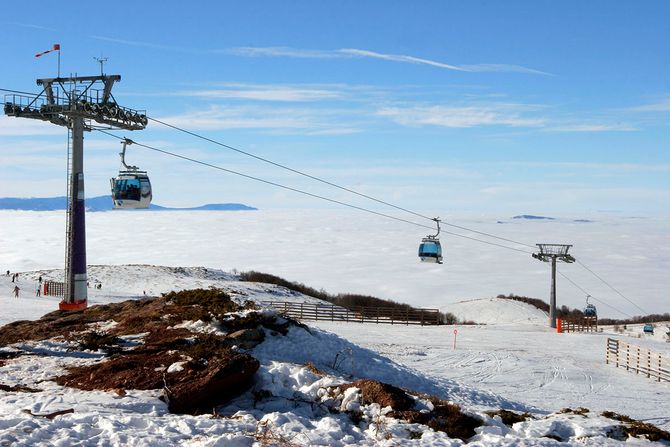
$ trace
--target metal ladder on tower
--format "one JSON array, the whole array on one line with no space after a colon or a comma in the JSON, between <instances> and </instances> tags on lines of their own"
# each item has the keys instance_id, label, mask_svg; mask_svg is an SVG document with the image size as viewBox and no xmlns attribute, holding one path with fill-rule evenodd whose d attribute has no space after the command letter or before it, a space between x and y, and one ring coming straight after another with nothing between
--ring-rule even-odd
<instances>
[{"instance_id":1,"label":"metal ladder on tower","mask_svg":"<svg viewBox=\"0 0 670 447\"><path fill-rule=\"evenodd\" d=\"M70 264L69 259L71 255L72 237L72 182L71 173L72 159L71 136L70 128L68 126L67 160L66 173L66 233L65 248L64 281L65 285L64 296L64 300L71 296L71 290L72 282L70 279L71 273L68 267Z\"/></svg>"}]
</instances>

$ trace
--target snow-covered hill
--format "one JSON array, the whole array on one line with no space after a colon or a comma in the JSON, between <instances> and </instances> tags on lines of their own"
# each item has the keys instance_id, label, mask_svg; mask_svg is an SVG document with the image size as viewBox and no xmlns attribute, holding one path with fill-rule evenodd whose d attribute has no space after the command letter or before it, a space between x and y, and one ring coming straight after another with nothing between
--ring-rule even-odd
<instances>
[{"instance_id":1,"label":"snow-covered hill","mask_svg":"<svg viewBox=\"0 0 670 447\"><path fill-rule=\"evenodd\" d=\"M605 409L642 418L668 428L670 421L664 409L668 384L657 384L605 365L602 361L602 336L554 333L528 319L533 313L521 306L515 311L525 319L524 329L514 328L515 310L499 300L477 300L468 305L472 312L478 306L482 315L502 313L507 324L459 327L457 350L452 349L452 327L404 327L400 326L322 323L307 328L293 327L285 337L266 333L266 340L255 348L246 351L261 362L253 388L219 409L220 417L169 414L157 391L81 391L56 385L52 380L69 366L93 364L102 361L102 353L76 350L71 342L62 339L20 343L2 352L20 350L33 354L0 361L0 384L5 386L0 393L0 445L176 445L199 446L416 445L427 446L462 445L462 441L417 422L409 423L390 416L389 409L366 401L357 389L330 396L332 387L361 378L369 378L413 390L416 408L428 412L433 404L417 393L428 393L460 405L465 412L483 421L471 440L474 445L554 446L561 439L564 445L620 445L627 439L620 422L599 414ZM102 283L102 289L91 288L91 304L116 302L176 290L217 286L240 300L310 300L303 295L272 285L238 282L235 275L210 268L129 265L89 267L90 284ZM31 296L38 277L58 279L62 271L44 270L19 274L22 297L10 298L11 277L0 276L1 322L6 323L19 318L36 318L56 308L57 298ZM531 413L527 420L508 425L499 417L485 413L502 409ZM202 322L183 325L198 330L221 330ZM559 411L566 407L590 406L591 411ZM51 419L37 416L65 410L69 412ZM142 335L131 338L134 344L142 341ZM583 380L572 378L577 373Z\"/></svg>"},{"instance_id":2,"label":"snow-covered hill","mask_svg":"<svg viewBox=\"0 0 670 447\"><path fill-rule=\"evenodd\" d=\"M454 315L461 321L473 322L477 324L493 324L497 325L516 324L546 325L548 321L548 317L547 313L531 305L521 302L508 299L496 298L489 298L487 299L469 300L442 306L440 310L443 312L448 312Z\"/></svg>"}]
</instances>

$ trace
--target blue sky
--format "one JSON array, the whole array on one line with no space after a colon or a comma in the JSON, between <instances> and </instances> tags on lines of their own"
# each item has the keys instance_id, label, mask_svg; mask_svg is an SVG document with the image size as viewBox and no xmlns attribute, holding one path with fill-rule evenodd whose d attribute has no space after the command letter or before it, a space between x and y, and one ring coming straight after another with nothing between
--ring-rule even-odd
<instances>
[{"instance_id":1,"label":"blue sky","mask_svg":"<svg viewBox=\"0 0 670 447\"><path fill-rule=\"evenodd\" d=\"M123 76L114 91L118 103L241 149L411 209L442 216L461 212L558 214L576 216L604 211L633 215L666 214L670 200L670 153L667 149L670 111L669 3L661 0L640 2L583 1L436 1L414 2L363 1L219 2L116 2L103 8L66 8L49 2L9 3L3 7L0 88L37 92L34 79L55 76L57 55L33 56L60 42L62 74L90 75L100 72L94 57L108 57L104 72ZM154 187L155 203L180 206L217 202L241 202L262 208L319 207L332 205L132 146L127 161L149 171ZM2 116L0 120L0 196L54 196L64 192L66 132L57 126ZM141 142L234 170L362 206L379 206L152 123L145 131L120 133ZM86 136L86 195L108 194L108 180L119 167L118 141L95 132Z\"/></svg>"}]
</instances>

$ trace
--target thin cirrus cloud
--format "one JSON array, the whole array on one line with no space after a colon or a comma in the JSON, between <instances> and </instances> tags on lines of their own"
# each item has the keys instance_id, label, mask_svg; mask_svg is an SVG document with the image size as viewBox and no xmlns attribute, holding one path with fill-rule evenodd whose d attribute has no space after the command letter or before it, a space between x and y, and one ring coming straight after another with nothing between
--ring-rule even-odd
<instances>
[{"instance_id":1,"label":"thin cirrus cloud","mask_svg":"<svg viewBox=\"0 0 670 447\"><path fill-rule=\"evenodd\" d=\"M376 115L385 118L390 119L398 124L406 126L431 126L453 128L469 128L485 126L493 126L519 128L532 128L543 132L568 133L628 132L638 131L636 127L626 123L590 122L582 122L576 123L562 121L553 117L533 116L533 112L541 110L541 106L529 104L498 103L488 104L469 104L457 106L427 105L408 107L387 107L377 110Z\"/></svg>"},{"instance_id":2,"label":"thin cirrus cloud","mask_svg":"<svg viewBox=\"0 0 670 447\"><path fill-rule=\"evenodd\" d=\"M394 121L399 124L407 126L423 126L428 125L433 126L455 128L468 128L480 126L534 127L540 127L545 125L544 119L523 116L522 112L530 108L528 106L509 104L501 104L500 105L450 106L386 107L378 110L376 114Z\"/></svg>"},{"instance_id":3,"label":"thin cirrus cloud","mask_svg":"<svg viewBox=\"0 0 670 447\"><path fill-rule=\"evenodd\" d=\"M287 102L306 102L328 100L334 100L343 98L344 94L341 90L322 88L310 88L286 86L260 85L247 85L231 84L215 89L191 90L179 92L176 95L183 96L190 96L211 99L234 99L264 101Z\"/></svg>"},{"instance_id":4,"label":"thin cirrus cloud","mask_svg":"<svg viewBox=\"0 0 670 447\"><path fill-rule=\"evenodd\" d=\"M541 162L519 161L508 161L501 164L512 168L535 169L546 169L562 171L569 171L582 170L613 173L617 174L626 173L661 173L670 172L670 164L645 163L599 163L577 162ZM501 163L497 163L498 167Z\"/></svg>"},{"instance_id":5,"label":"thin cirrus cloud","mask_svg":"<svg viewBox=\"0 0 670 447\"><path fill-rule=\"evenodd\" d=\"M257 129L277 131L298 131L302 134L317 135L325 135L348 134L358 132L357 127L338 120L337 124L333 124L333 117L338 111L316 112L308 109L292 108L269 109L253 107L225 107L211 106L206 110L165 117L161 117L160 121L165 121L175 126L182 126L190 129L205 130L238 129Z\"/></svg>"},{"instance_id":6,"label":"thin cirrus cloud","mask_svg":"<svg viewBox=\"0 0 670 447\"><path fill-rule=\"evenodd\" d=\"M34 120L19 119L3 115L0 115L0 136L17 137L22 136L51 135L66 134L64 129L58 127L42 121Z\"/></svg>"},{"instance_id":7,"label":"thin cirrus cloud","mask_svg":"<svg viewBox=\"0 0 670 447\"><path fill-rule=\"evenodd\" d=\"M426 65L448 70L464 72L511 72L544 75L550 75L550 73L535 69L513 64L467 64L457 65L409 55L390 54L361 49L347 48L332 50L316 50L285 47L238 47L218 51L224 53L250 57L281 57L326 59L347 58L370 58L402 63Z\"/></svg>"},{"instance_id":8,"label":"thin cirrus cloud","mask_svg":"<svg viewBox=\"0 0 670 447\"><path fill-rule=\"evenodd\" d=\"M319 50L285 47L238 47L222 49L205 49L174 46L95 35L92 35L93 39L134 46L193 53L220 54L229 54L248 57L285 57L311 59L370 58L402 63L426 65L449 70L464 72L509 72L551 76L552 74L540 70L513 64L496 64L492 63L474 64L465 64L457 65L409 55L405 55L381 53L364 49L346 48L331 50Z\"/></svg>"},{"instance_id":9,"label":"thin cirrus cloud","mask_svg":"<svg viewBox=\"0 0 670 447\"><path fill-rule=\"evenodd\" d=\"M628 110L638 112L670 112L670 97L656 102L640 106L633 107Z\"/></svg>"},{"instance_id":10,"label":"thin cirrus cloud","mask_svg":"<svg viewBox=\"0 0 670 447\"><path fill-rule=\"evenodd\" d=\"M615 123L611 124L605 123L579 123L577 124L571 124L548 127L542 130L549 132L573 132L577 133L584 132L582 133L597 132L631 132L639 130L631 125L623 123Z\"/></svg>"}]
</instances>

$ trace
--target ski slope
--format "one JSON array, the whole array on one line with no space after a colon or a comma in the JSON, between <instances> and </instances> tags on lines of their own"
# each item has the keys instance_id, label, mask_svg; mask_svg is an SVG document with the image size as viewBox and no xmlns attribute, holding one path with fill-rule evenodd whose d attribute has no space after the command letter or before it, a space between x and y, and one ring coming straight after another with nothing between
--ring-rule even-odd
<instances>
[{"instance_id":1,"label":"ski slope","mask_svg":"<svg viewBox=\"0 0 670 447\"><path fill-rule=\"evenodd\" d=\"M469 300L440 306L441 312L448 312L454 315L461 321L470 321L478 324L513 325L519 324L545 326L548 322L548 317L547 313L537 308L521 302L512 300L496 298Z\"/></svg>"},{"instance_id":2,"label":"ski slope","mask_svg":"<svg viewBox=\"0 0 670 447\"><path fill-rule=\"evenodd\" d=\"M0 384L40 387L40 393L0 392L0 445L121 445L260 446L259 427L268 427L295 445L419 445L426 446L463 445L461 441L431 430L385 418L381 437L378 422L383 409L358 402L355 395L341 404L361 409L369 423L353 424L347 417L321 413L318 406L295 405L295 396L318 400L321 387L342 383L343 377L368 377L451 400L486 421L471 441L477 445L554 446L558 437L567 445L619 445L625 442L606 437L616 423L598 415L603 409L629 415L670 429L667 401L670 384L659 384L604 364L604 339L614 334L558 334L537 323L517 323L515 315L534 315L533 308L509 310L526 304L486 298L466 303L468 310L480 306L482 317L498 313L500 320L485 325L428 327L318 322L310 323L311 331L293 329L287 337L274 338L251 351L261 362L256 386L271 390L276 399L254 407L251 394L242 395L221 410L226 417L170 415L155 391L128 391L122 396L112 392L88 392L63 388L49 381L67 366L97 361L101 354L70 351L66 343L55 341L24 344L18 347L38 355L21 357L0 367ZM102 289L90 289L91 304L119 301L172 290L217 286L242 299L264 300L271 299L303 301L309 298L276 286L239 282L233 274L209 268L136 265L98 266L90 267L91 283L101 282ZM56 308L57 299L31 296L9 297L14 283L4 275L0 279L0 305L12 311L1 315L2 324L21 318L36 318ZM534 419L508 427L483 412L502 408L534 414ZM29 291L39 277L58 279L63 271L41 270L21 273L18 285ZM341 356L337 371L321 378L304 367L308 361L327 371ZM25 411L41 414L72 408L74 412L52 420L29 416ZM591 409L588 417L560 412L564 407ZM650 339L645 342L667 352L667 344ZM632 439L624 443L644 445L647 441ZM407 434L420 429L421 438ZM454 330L458 331L454 350Z\"/></svg>"}]
</instances>

